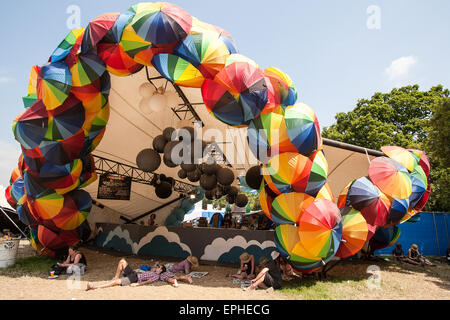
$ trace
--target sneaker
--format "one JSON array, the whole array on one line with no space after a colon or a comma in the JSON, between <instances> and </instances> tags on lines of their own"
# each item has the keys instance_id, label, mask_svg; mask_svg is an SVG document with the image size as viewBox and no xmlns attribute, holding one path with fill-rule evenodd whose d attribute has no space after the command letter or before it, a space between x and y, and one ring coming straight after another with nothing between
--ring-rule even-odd
<instances>
[{"instance_id":1,"label":"sneaker","mask_svg":"<svg viewBox=\"0 0 450 320\"><path fill-rule=\"evenodd\" d=\"M269 287L271 288L266 289L266 293L273 293L274 292L274 288L273 287Z\"/></svg>"}]
</instances>

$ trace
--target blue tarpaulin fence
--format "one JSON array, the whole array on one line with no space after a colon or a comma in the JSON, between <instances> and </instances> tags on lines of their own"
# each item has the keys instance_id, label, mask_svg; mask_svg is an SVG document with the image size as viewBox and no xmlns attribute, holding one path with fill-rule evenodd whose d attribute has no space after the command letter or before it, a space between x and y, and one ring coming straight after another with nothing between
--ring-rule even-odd
<instances>
[{"instance_id":1,"label":"blue tarpaulin fence","mask_svg":"<svg viewBox=\"0 0 450 320\"><path fill-rule=\"evenodd\" d=\"M417 244L421 253L425 255L442 256L446 254L446 250L450 247L449 231L450 215L449 213L420 212L420 221L413 223L408 222L398 225L401 231L401 234L397 242L401 243L405 254L412 244ZM393 246L391 246L380 250L376 250L374 254L392 254Z\"/></svg>"}]
</instances>

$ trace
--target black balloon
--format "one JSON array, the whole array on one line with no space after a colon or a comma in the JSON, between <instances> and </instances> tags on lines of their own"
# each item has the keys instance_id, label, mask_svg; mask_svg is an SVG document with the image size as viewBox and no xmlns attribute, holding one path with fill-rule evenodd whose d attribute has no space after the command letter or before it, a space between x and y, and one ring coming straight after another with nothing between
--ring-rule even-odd
<instances>
[{"instance_id":1,"label":"black balloon","mask_svg":"<svg viewBox=\"0 0 450 320\"><path fill-rule=\"evenodd\" d=\"M230 204L234 204L235 200L235 196L229 195L229 193L226 197L226 201Z\"/></svg>"},{"instance_id":2,"label":"black balloon","mask_svg":"<svg viewBox=\"0 0 450 320\"><path fill-rule=\"evenodd\" d=\"M153 149L159 153L163 153L164 151L165 146L167 142L167 141L163 135L159 135L153 139L153 144L152 142L153 148Z\"/></svg>"},{"instance_id":3,"label":"black balloon","mask_svg":"<svg viewBox=\"0 0 450 320\"><path fill-rule=\"evenodd\" d=\"M202 168L202 172L207 174L210 175L216 174L221 167L218 164L214 163L212 164L204 164Z\"/></svg>"},{"instance_id":4,"label":"black balloon","mask_svg":"<svg viewBox=\"0 0 450 320\"><path fill-rule=\"evenodd\" d=\"M235 177L233 172L231 169L227 168L220 168L217 172L216 174L218 182L223 185L229 185L233 183Z\"/></svg>"},{"instance_id":5,"label":"black balloon","mask_svg":"<svg viewBox=\"0 0 450 320\"><path fill-rule=\"evenodd\" d=\"M136 158L136 161L138 168L146 172L152 172L158 169L161 164L161 157L158 152L152 149L145 149L140 152L139 153Z\"/></svg>"},{"instance_id":6,"label":"black balloon","mask_svg":"<svg viewBox=\"0 0 450 320\"><path fill-rule=\"evenodd\" d=\"M228 195L236 197L238 195L239 191L239 189L237 187L233 186L231 186L227 191L227 193Z\"/></svg>"},{"instance_id":7,"label":"black balloon","mask_svg":"<svg viewBox=\"0 0 450 320\"><path fill-rule=\"evenodd\" d=\"M181 169L178 171L178 176L180 179L184 179L187 178L187 172L185 170Z\"/></svg>"},{"instance_id":8,"label":"black balloon","mask_svg":"<svg viewBox=\"0 0 450 320\"><path fill-rule=\"evenodd\" d=\"M205 191L205 197L209 200L214 200L215 198L215 190L213 189L214 190L209 190Z\"/></svg>"},{"instance_id":9,"label":"black balloon","mask_svg":"<svg viewBox=\"0 0 450 320\"><path fill-rule=\"evenodd\" d=\"M193 170L195 171L191 171L187 173L187 177L189 181L194 182L198 182L200 178L201 174L201 172L197 169Z\"/></svg>"},{"instance_id":10,"label":"black balloon","mask_svg":"<svg viewBox=\"0 0 450 320\"><path fill-rule=\"evenodd\" d=\"M248 203L248 199L246 195L244 194L239 194L236 196L235 203L238 207L244 208Z\"/></svg>"},{"instance_id":11,"label":"black balloon","mask_svg":"<svg viewBox=\"0 0 450 320\"><path fill-rule=\"evenodd\" d=\"M155 187L155 192L158 197L162 199L165 199L171 196L172 192L172 186L169 182L165 181L164 181Z\"/></svg>"},{"instance_id":12,"label":"black balloon","mask_svg":"<svg viewBox=\"0 0 450 320\"><path fill-rule=\"evenodd\" d=\"M181 168L187 172L191 172L197 169L197 165L195 164L185 164L183 163L179 166L181 166Z\"/></svg>"},{"instance_id":13,"label":"black balloon","mask_svg":"<svg viewBox=\"0 0 450 320\"><path fill-rule=\"evenodd\" d=\"M171 159L165 154L164 153L163 160L163 161L166 166L170 168L174 168L178 166L177 164L173 163Z\"/></svg>"},{"instance_id":14,"label":"black balloon","mask_svg":"<svg viewBox=\"0 0 450 320\"><path fill-rule=\"evenodd\" d=\"M215 188L217 184L217 180L215 175L212 175L202 174L200 178L200 186L205 190L211 190Z\"/></svg>"},{"instance_id":15,"label":"black balloon","mask_svg":"<svg viewBox=\"0 0 450 320\"><path fill-rule=\"evenodd\" d=\"M246 174L245 179L246 182L249 187L253 189L257 190L260 188L263 177L261 174L261 167L259 166L254 166L249 169Z\"/></svg>"},{"instance_id":16,"label":"black balloon","mask_svg":"<svg viewBox=\"0 0 450 320\"><path fill-rule=\"evenodd\" d=\"M163 135L167 141L172 141L172 134L175 130L176 129L172 127L168 127L163 130Z\"/></svg>"}]
</instances>

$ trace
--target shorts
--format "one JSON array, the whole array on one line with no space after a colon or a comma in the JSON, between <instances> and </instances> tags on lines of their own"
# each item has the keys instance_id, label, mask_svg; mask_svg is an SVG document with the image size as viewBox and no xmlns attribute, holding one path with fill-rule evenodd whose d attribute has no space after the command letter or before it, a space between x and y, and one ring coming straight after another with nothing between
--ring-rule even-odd
<instances>
[{"instance_id":1,"label":"shorts","mask_svg":"<svg viewBox=\"0 0 450 320\"><path fill-rule=\"evenodd\" d=\"M277 289L281 288L281 284L280 284L274 280L274 278L267 272L265 275L263 283L268 287L274 287L272 288Z\"/></svg>"},{"instance_id":2,"label":"shorts","mask_svg":"<svg viewBox=\"0 0 450 320\"><path fill-rule=\"evenodd\" d=\"M120 281L121 286L128 286L133 283L137 283L138 281L138 276L136 272L137 271L132 270L130 266L128 264L125 269L124 269L122 273L123 277L119 279Z\"/></svg>"}]
</instances>

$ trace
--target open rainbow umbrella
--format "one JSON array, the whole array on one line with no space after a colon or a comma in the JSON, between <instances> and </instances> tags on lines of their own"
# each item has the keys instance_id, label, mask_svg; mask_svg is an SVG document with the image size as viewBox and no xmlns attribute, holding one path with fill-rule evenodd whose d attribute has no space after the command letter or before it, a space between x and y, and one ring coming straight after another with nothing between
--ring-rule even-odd
<instances>
[{"instance_id":1,"label":"open rainbow umbrella","mask_svg":"<svg viewBox=\"0 0 450 320\"><path fill-rule=\"evenodd\" d=\"M64 60L69 54L72 48L75 44L79 36L83 34L84 30L84 28L77 28L79 29L74 29L70 31L60 44L57 47L53 52L50 58L50 62L56 62Z\"/></svg>"},{"instance_id":2,"label":"open rainbow umbrella","mask_svg":"<svg viewBox=\"0 0 450 320\"><path fill-rule=\"evenodd\" d=\"M250 121L257 117L261 113L268 101L268 90L264 75L260 68L250 63L237 61L227 65L215 76L214 80L206 79L202 87L202 94L204 102L208 110L218 119L223 122L232 126L239 126L248 125ZM229 63L237 55L230 55L226 62Z\"/></svg>"},{"instance_id":3,"label":"open rainbow umbrella","mask_svg":"<svg viewBox=\"0 0 450 320\"><path fill-rule=\"evenodd\" d=\"M346 203L356 209L360 211L365 207L370 204L379 197L378 193L375 186L373 184L368 178L363 177L356 180L350 187L347 194L347 198Z\"/></svg>"},{"instance_id":4,"label":"open rainbow umbrella","mask_svg":"<svg viewBox=\"0 0 450 320\"><path fill-rule=\"evenodd\" d=\"M19 115L13 122L12 128L16 140L21 144L23 148L30 149L36 148L40 143L44 137L46 133L48 126L48 114L45 106L42 100L37 100L34 104Z\"/></svg>"},{"instance_id":5,"label":"open rainbow umbrella","mask_svg":"<svg viewBox=\"0 0 450 320\"><path fill-rule=\"evenodd\" d=\"M394 223L401 220L404 215L408 212L409 206L409 199L398 199L394 198L392 202L392 205L387 218L387 223L390 224Z\"/></svg>"},{"instance_id":6,"label":"open rainbow umbrella","mask_svg":"<svg viewBox=\"0 0 450 320\"><path fill-rule=\"evenodd\" d=\"M310 256L314 256L320 258L324 261L327 262L334 256L338 249L342 236L342 218L338 208L333 202L323 199L315 201L308 207L304 211L300 216L298 226L300 241L304 248L304 249Z\"/></svg>"},{"instance_id":7,"label":"open rainbow umbrella","mask_svg":"<svg viewBox=\"0 0 450 320\"><path fill-rule=\"evenodd\" d=\"M323 152L319 150L314 156L314 158L310 157L313 160L310 174L305 192L306 193L314 197L316 197L319 192L326 182L328 174L328 164ZM334 198L333 201L334 203Z\"/></svg>"},{"instance_id":8,"label":"open rainbow umbrella","mask_svg":"<svg viewBox=\"0 0 450 320\"><path fill-rule=\"evenodd\" d=\"M260 162L265 163L275 154L287 152L297 152L297 150L291 142L287 133L286 127L283 115L272 112L261 114L250 122L247 132L247 138L249 147L253 154Z\"/></svg>"},{"instance_id":9,"label":"open rainbow umbrella","mask_svg":"<svg viewBox=\"0 0 450 320\"><path fill-rule=\"evenodd\" d=\"M127 76L135 73L140 71L144 66L136 62L124 52L123 48L120 44L104 43L100 43L97 47L97 52L99 57L103 60L106 65L107 70L111 73L117 76Z\"/></svg>"},{"instance_id":10,"label":"open rainbow umbrella","mask_svg":"<svg viewBox=\"0 0 450 320\"><path fill-rule=\"evenodd\" d=\"M292 193L283 193L275 198L272 203L271 210L271 216L273 221L278 224L297 224L299 220L299 217L303 214L304 210L312 204L314 200L314 198L304 193L290 192Z\"/></svg>"},{"instance_id":11,"label":"open rainbow umbrella","mask_svg":"<svg viewBox=\"0 0 450 320\"><path fill-rule=\"evenodd\" d=\"M291 78L285 73L279 69L274 67L270 67L264 70L264 74L269 80L271 82L274 89L274 93L275 99L274 103L281 105L285 107L289 106L294 105L298 97L298 93Z\"/></svg>"},{"instance_id":12,"label":"open rainbow umbrella","mask_svg":"<svg viewBox=\"0 0 450 320\"><path fill-rule=\"evenodd\" d=\"M68 138L60 140L50 140L44 139L40 144L39 148L45 160L52 162L53 164L62 165L69 163L78 158L83 148L85 141L85 135L83 130L80 130L79 132L72 136Z\"/></svg>"},{"instance_id":13,"label":"open rainbow umbrella","mask_svg":"<svg viewBox=\"0 0 450 320\"><path fill-rule=\"evenodd\" d=\"M428 201L429 195L430 195L430 191L429 186L427 186L427 190L414 207L414 209L418 214L423 209Z\"/></svg>"},{"instance_id":14,"label":"open rainbow umbrella","mask_svg":"<svg viewBox=\"0 0 450 320\"><path fill-rule=\"evenodd\" d=\"M117 44L120 42L125 28L130 25L130 23L135 15L135 13L130 11L126 11L126 12L120 14L115 21L113 26L109 29L101 41L103 43L110 43Z\"/></svg>"},{"instance_id":15,"label":"open rainbow umbrella","mask_svg":"<svg viewBox=\"0 0 450 320\"><path fill-rule=\"evenodd\" d=\"M412 183L412 192L409 198L410 206L412 208L414 208L421 198L422 198L426 191L427 185L427 178L422 168L418 165L416 165L414 169L410 174Z\"/></svg>"},{"instance_id":16,"label":"open rainbow umbrella","mask_svg":"<svg viewBox=\"0 0 450 320\"><path fill-rule=\"evenodd\" d=\"M408 149L408 151L412 153L416 158L418 160L419 164L422 168L426 176L428 177L430 172L430 163L428 158L424 152L420 150L414 149Z\"/></svg>"},{"instance_id":17,"label":"open rainbow umbrella","mask_svg":"<svg viewBox=\"0 0 450 320\"><path fill-rule=\"evenodd\" d=\"M407 150L401 147L397 146L383 146L382 148L381 146L381 151L390 158L396 161L402 165L410 171L412 171L417 163L417 161L415 157Z\"/></svg>"},{"instance_id":18,"label":"open rainbow umbrella","mask_svg":"<svg viewBox=\"0 0 450 320\"><path fill-rule=\"evenodd\" d=\"M22 98L24 105L25 108L29 108L32 105L37 101L37 80L40 67L36 65L34 66L33 66L30 72L28 88L28 95Z\"/></svg>"},{"instance_id":19,"label":"open rainbow umbrella","mask_svg":"<svg viewBox=\"0 0 450 320\"><path fill-rule=\"evenodd\" d=\"M74 95L70 95L62 105L58 108L48 112L49 117L48 120L48 129L45 138L53 141L66 139L71 137L81 130L85 120L85 109L81 102Z\"/></svg>"},{"instance_id":20,"label":"open rainbow umbrella","mask_svg":"<svg viewBox=\"0 0 450 320\"><path fill-rule=\"evenodd\" d=\"M205 79L204 78L200 71L187 61L177 56L170 54L159 54L154 56L151 63L156 68L159 73L167 79L174 83L178 85L189 87L200 88L203 84Z\"/></svg>"},{"instance_id":21,"label":"open rainbow umbrella","mask_svg":"<svg viewBox=\"0 0 450 320\"><path fill-rule=\"evenodd\" d=\"M187 61L200 70L205 78L213 79L215 75L223 69L225 65L226 59L230 56L230 52L224 42L219 37L217 33L209 32L198 33L190 34L174 47L173 53Z\"/></svg>"},{"instance_id":22,"label":"open rainbow umbrella","mask_svg":"<svg viewBox=\"0 0 450 320\"><path fill-rule=\"evenodd\" d=\"M175 5L163 2L156 3L143 4L137 7L136 15L134 17L131 24L136 33L143 39L154 44L170 44L179 42L187 36L192 26L192 17L186 11Z\"/></svg>"},{"instance_id":23,"label":"open rainbow umbrella","mask_svg":"<svg viewBox=\"0 0 450 320\"><path fill-rule=\"evenodd\" d=\"M102 107L103 108L108 101L109 94L110 90L110 77L109 72L105 72L100 78L96 80L91 84L80 87L72 87L71 93L78 99L80 100L85 108L87 114L98 113Z\"/></svg>"},{"instance_id":24,"label":"open rainbow umbrella","mask_svg":"<svg viewBox=\"0 0 450 320\"><path fill-rule=\"evenodd\" d=\"M74 190L64 196L64 203L63 207L59 213L51 219L59 229L66 230L73 230L80 226L86 219L91 209L92 205L92 200L88 192L81 190Z\"/></svg>"},{"instance_id":25,"label":"open rainbow umbrella","mask_svg":"<svg viewBox=\"0 0 450 320\"><path fill-rule=\"evenodd\" d=\"M345 207L340 211L343 218L342 238L338 250L336 254L337 257L344 258L352 256L358 252L362 249L366 241L368 233L368 229L367 222L359 211L353 208L349 207Z\"/></svg>"},{"instance_id":26,"label":"open rainbow umbrella","mask_svg":"<svg viewBox=\"0 0 450 320\"><path fill-rule=\"evenodd\" d=\"M65 240L59 235L53 231L46 227L42 225L39 225L37 229L38 229L38 237L39 243L40 243L46 248L53 250L61 249L70 246Z\"/></svg>"},{"instance_id":27,"label":"open rainbow umbrella","mask_svg":"<svg viewBox=\"0 0 450 320\"><path fill-rule=\"evenodd\" d=\"M285 110L285 119L287 131L291 141L300 153L306 156L310 155L314 152L321 149L322 145L322 140L318 120L313 110L303 103L299 103L289 106Z\"/></svg>"},{"instance_id":28,"label":"open rainbow umbrella","mask_svg":"<svg viewBox=\"0 0 450 320\"><path fill-rule=\"evenodd\" d=\"M105 37L108 32L115 24L119 16L119 13L107 13L99 16L90 22L84 33L83 39L81 45L81 52L86 53L92 51L101 40Z\"/></svg>"},{"instance_id":29,"label":"open rainbow umbrella","mask_svg":"<svg viewBox=\"0 0 450 320\"><path fill-rule=\"evenodd\" d=\"M334 196L330 187L328 183L325 183L319 191L317 195L316 196L315 200L324 199L334 202Z\"/></svg>"},{"instance_id":30,"label":"open rainbow umbrella","mask_svg":"<svg viewBox=\"0 0 450 320\"><path fill-rule=\"evenodd\" d=\"M377 226L381 225L381 226L386 224L388 215L391 207L391 200L385 195L376 187L375 188L378 194L378 198L377 198L365 207L361 209L361 213L366 220L368 224Z\"/></svg>"},{"instance_id":31,"label":"open rainbow umbrella","mask_svg":"<svg viewBox=\"0 0 450 320\"><path fill-rule=\"evenodd\" d=\"M347 204L347 199L348 191L355 180L354 180L350 182L346 185L346 186L341 192L338 197L337 204L338 208L341 209L346 206L350 204L348 202Z\"/></svg>"},{"instance_id":32,"label":"open rainbow umbrella","mask_svg":"<svg viewBox=\"0 0 450 320\"><path fill-rule=\"evenodd\" d=\"M385 194L392 198L407 199L411 194L412 184L407 169L396 161L386 157L378 157L371 161L369 168L369 176L371 181Z\"/></svg>"},{"instance_id":33,"label":"open rainbow umbrella","mask_svg":"<svg viewBox=\"0 0 450 320\"><path fill-rule=\"evenodd\" d=\"M64 194L78 187L80 182L80 177L82 172L83 166L81 159L76 159L69 164L63 165L56 165L46 162L41 168L39 175L39 179L41 184L45 187L50 189L54 189L58 194Z\"/></svg>"},{"instance_id":34,"label":"open rainbow umbrella","mask_svg":"<svg viewBox=\"0 0 450 320\"><path fill-rule=\"evenodd\" d=\"M276 195L270 189L267 185L264 180L261 182L261 186L259 192L259 200L261 207L261 208L266 216L271 220L272 220L271 213L271 208L274 198L275 200Z\"/></svg>"},{"instance_id":35,"label":"open rainbow umbrella","mask_svg":"<svg viewBox=\"0 0 450 320\"><path fill-rule=\"evenodd\" d=\"M370 240L369 244L372 250L377 250L385 248L390 246L396 243L401 234L401 229L396 226L390 226L392 227L385 228L381 227L377 227L376 231L372 238Z\"/></svg>"},{"instance_id":36,"label":"open rainbow umbrella","mask_svg":"<svg viewBox=\"0 0 450 320\"><path fill-rule=\"evenodd\" d=\"M72 84L72 76L68 66L63 60L55 63L48 63L42 66L38 75L37 88L37 97L42 100L48 111L58 107L66 100L69 95Z\"/></svg>"},{"instance_id":37,"label":"open rainbow umbrella","mask_svg":"<svg viewBox=\"0 0 450 320\"><path fill-rule=\"evenodd\" d=\"M59 213L63 207L64 201L64 196L57 193L51 189L47 189L45 192L41 193L34 198L29 197L27 198L30 211L36 216L43 220L51 219Z\"/></svg>"},{"instance_id":38,"label":"open rainbow umbrella","mask_svg":"<svg viewBox=\"0 0 450 320\"><path fill-rule=\"evenodd\" d=\"M286 152L275 156L266 164L263 164L263 171L264 179L271 190L276 194L292 192L297 192L304 193L306 189L312 166L312 161L308 158L297 153Z\"/></svg>"},{"instance_id":39,"label":"open rainbow umbrella","mask_svg":"<svg viewBox=\"0 0 450 320\"><path fill-rule=\"evenodd\" d=\"M106 70L105 64L96 54L90 53L76 55L75 63L70 69L72 76L72 86L79 87L91 84L94 81L101 77Z\"/></svg>"}]
</instances>

